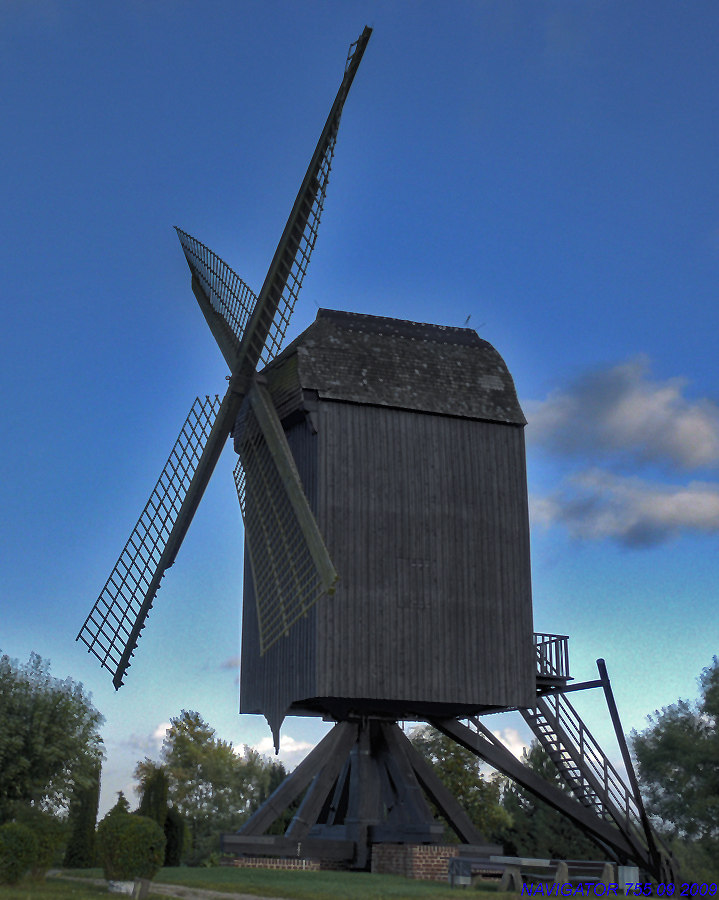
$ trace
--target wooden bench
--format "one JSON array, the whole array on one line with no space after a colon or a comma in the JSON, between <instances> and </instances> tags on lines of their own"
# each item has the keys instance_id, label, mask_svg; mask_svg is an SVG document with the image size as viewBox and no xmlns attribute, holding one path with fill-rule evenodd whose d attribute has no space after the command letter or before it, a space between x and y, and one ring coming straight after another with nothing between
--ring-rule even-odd
<instances>
[{"instance_id":1,"label":"wooden bench","mask_svg":"<svg viewBox=\"0 0 719 900\"><path fill-rule=\"evenodd\" d=\"M521 893L524 882L561 884L583 882L611 884L616 882L616 872L614 864L606 861L562 860L553 860L524 857L491 856L487 857L458 857L448 860L448 879L450 886L467 886L474 885L480 876L490 874L501 875L500 891L512 890ZM544 869L540 873L528 872L527 869Z\"/></svg>"}]
</instances>

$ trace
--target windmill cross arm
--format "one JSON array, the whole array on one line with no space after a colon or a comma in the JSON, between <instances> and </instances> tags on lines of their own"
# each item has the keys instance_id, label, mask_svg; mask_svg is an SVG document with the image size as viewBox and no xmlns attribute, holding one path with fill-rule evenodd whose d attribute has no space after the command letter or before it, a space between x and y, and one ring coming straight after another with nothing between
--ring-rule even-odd
<instances>
[{"instance_id":1,"label":"windmill cross arm","mask_svg":"<svg viewBox=\"0 0 719 900\"><path fill-rule=\"evenodd\" d=\"M304 536L306 543L316 567L324 590L330 593L334 592L338 576L302 488L301 480L281 424L274 407L268 389L257 379L248 398L258 422Z\"/></svg>"},{"instance_id":2,"label":"windmill cross arm","mask_svg":"<svg viewBox=\"0 0 719 900\"><path fill-rule=\"evenodd\" d=\"M213 308L210 300L197 277L193 274L191 281L192 290L209 327L221 351L230 371L234 370L238 361L238 351L237 340L220 317Z\"/></svg>"}]
</instances>

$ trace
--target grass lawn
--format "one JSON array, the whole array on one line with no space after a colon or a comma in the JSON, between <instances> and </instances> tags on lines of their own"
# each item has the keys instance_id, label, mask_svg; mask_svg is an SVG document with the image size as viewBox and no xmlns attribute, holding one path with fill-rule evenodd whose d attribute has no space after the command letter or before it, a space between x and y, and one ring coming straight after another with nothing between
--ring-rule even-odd
<instances>
[{"instance_id":1,"label":"grass lawn","mask_svg":"<svg viewBox=\"0 0 719 900\"><path fill-rule=\"evenodd\" d=\"M344 872L283 871L279 870L224 868L163 868L155 878L156 883L175 884L201 889L237 893L246 893L261 897L289 898L289 900L413 900L417 898L440 900L458 900L469 892L464 888L451 889L446 883L413 881L399 876ZM72 871L68 870L66 874L102 877L101 870ZM513 900L514 895L498 892L487 886L492 893L492 900ZM31 894L27 891L8 900L30 900ZM76 895L82 897L97 896L96 892ZM0 900L5 900L5 893L0 891ZM478 891L470 891L475 896Z\"/></svg>"},{"instance_id":2,"label":"grass lawn","mask_svg":"<svg viewBox=\"0 0 719 900\"><path fill-rule=\"evenodd\" d=\"M101 896L108 897L106 886L98 886L71 881L64 882L53 878L46 881L28 882L20 886L0 886L0 900L99 900Z\"/></svg>"}]
</instances>

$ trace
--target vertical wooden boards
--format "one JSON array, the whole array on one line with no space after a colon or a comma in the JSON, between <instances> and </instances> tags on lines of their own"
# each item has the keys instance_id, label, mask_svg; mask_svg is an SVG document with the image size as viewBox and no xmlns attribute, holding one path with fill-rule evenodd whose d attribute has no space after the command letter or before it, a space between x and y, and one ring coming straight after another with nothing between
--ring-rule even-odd
<instances>
[{"instance_id":1,"label":"vertical wooden boards","mask_svg":"<svg viewBox=\"0 0 719 900\"><path fill-rule=\"evenodd\" d=\"M341 579L333 599L323 598L317 606L317 686L319 695L454 704L528 706L533 702L534 684L528 516L522 427L380 407L322 401L320 407L318 435L320 439L318 521Z\"/></svg>"}]
</instances>

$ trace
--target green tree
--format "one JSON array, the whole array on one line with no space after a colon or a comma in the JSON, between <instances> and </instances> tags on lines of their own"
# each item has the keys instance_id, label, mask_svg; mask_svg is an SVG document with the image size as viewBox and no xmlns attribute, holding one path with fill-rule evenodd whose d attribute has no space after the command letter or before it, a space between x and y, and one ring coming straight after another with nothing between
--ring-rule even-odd
<instances>
[{"instance_id":1,"label":"green tree","mask_svg":"<svg viewBox=\"0 0 719 900\"><path fill-rule=\"evenodd\" d=\"M0 884L16 885L32 868L36 864L38 848L37 840L32 830L26 825L14 822L10 822L0 826Z\"/></svg>"},{"instance_id":2,"label":"green tree","mask_svg":"<svg viewBox=\"0 0 719 900\"><path fill-rule=\"evenodd\" d=\"M596 859L599 852L596 844L566 817L509 779L503 779L502 804L511 817L512 823L498 835L508 854L541 858L564 859ZM525 747L522 762L548 782L566 793L570 793L552 760L537 741L533 741L528 752Z\"/></svg>"},{"instance_id":3,"label":"green tree","mask_svg":"<svg viewBox=\"0 0 719 900\"><path fill-rule=\"evenodd\" d=\"M713 665L704 669L699 680L701 696L697 702L682 700L648 716L649 725L643 732L631 731L631 742L638 765L638 776L645 794L649 813L662 819L671 832L696 840L719 840L719 729L719 660L714 656Z\"/></svg>"},{"instance_id":4,"label":"green tree","mask_svg":"<svg viewBox=\"0 0 719 900\"><path fill-rule=\"evenodd\" d=\"M65 823L54 814L35 807L20 807L16 810L15 823L23 825L30 829L35 837L36 845L36 852L31 871L32 878L43 879L45 874L54 864L56 855L66 836L66 830Z\"/></svg>"},{"instance_id":5,"label":"green tree","mask_svg":"<svg viewBox=\"0 0 719 900\"><path fill-rule=\"evenodd\" d=\"M152 769L148 768L148 772L140 784L141 798L137 813L155 820L163 829L168 810L168 800L169 782L164 767L153 764L148 760L144 761L151 764Z\"/></svg>"},{"instance_id":6,"label":"green tree","mask_svg":"<svg viewBox=\"0 0 719 900\"><path fill-rule=\"evenodd\" d=\"M99 804L100 782L100 766L98 765L91 783L86 786L77 785L70 802L68 821L70 834L66 848L63 865L68 868L92 868L95 863L95 833Z\"/></svg>"},{"instance_id":7,"label":"green tree","mask_svg":"<svg viewBox=\"0 0 719 900\"><path fill-rule=\"evenodd\" d=\"M410 737L412 744L433 766L437 774L459 802L473 823L486 839L491 840L511 823L511 818L500 802L501 781L497 776L485 777L480 770L480 760L472 753L430 726L424 726L414 730ZM455 842L459 839L447 826L445 840Z\"/></svg>"},{"instance_id":8,"label":"green tree","mask_svg":"<svg viewBox=\"0 0 719 900\"><path fill-rule=\"evenodd\" d=\"M104 720L92 704L82 685L69 679L63 681L49 676L49 663L32 653L29 662L22 665L6 656L0 657L0 822L10 819L16 806L33 805L56 810L66 810L77 787L89 786L103 755L99 727Z\"/></svg>"},{"instance_id":9,"label":"green tree","mask_svg":"<svg viewBox=\"0 0 719 900\"><path fill-rule=\"evenodd\" d=\"M252 802L261 782L264 763L259 755L247 749L244 757L235 752L233 745L218 738L214 729L196 712L183 710L180 716L172 719L162 748L161 763L168 779L168 794L173 806L188 823L190 834L190 845L187 851L187 860L195 864L219 849L219 834L225 831L236 831L249 815ZM142 785L161 764L146 759L136 767L135 777Z\"/></svg>"},{"instance_id":10,"label":"green tree","mask_svg":"<svg viewBox=\"0 0 719 900\"><path fill-rule=\"evenodd\" d=\"M122 790L118 792L118 799L114 807L111 808L105 817L120 814L130 814L130 809L129 804Z\"/></svg>"},{"instance_id":11,"label":"green tree","mask_svg":"<svg viewBox=\"0 0 719 900\"><path fill-rule=\"evenodd\" d=\"M660 827L671 840L685 877L716 881L719 876L719 662L715 655L712 665L703 670L699 679L700 697L695 701L681 700L648 716L649 726L642 732L632 731L630 739L637 763L638 776L649 814L660 819Z\"/></svg>"},{"instance_id":12,"label":"green tree","mask_svg":"<svg viewBox=\"0 0 719 900\"><path fill-rule=\"evenodd\" d=\"M111 880L127 880L137 878L152 879L162 866L165 855L165 836L163 830L154 820L134 814L130 815L116 809L106 815L98 827L98 854L106 879Z\"/></svg>"}]
</instances>

